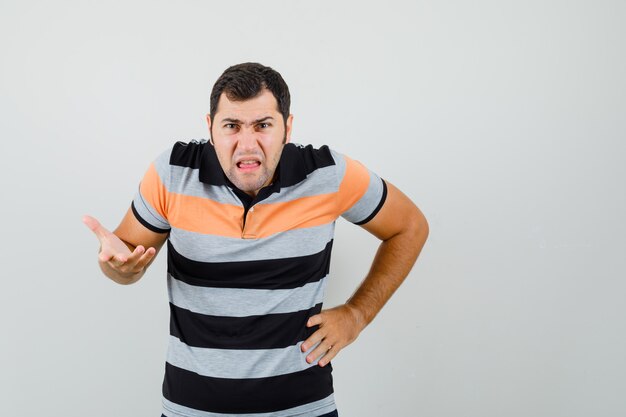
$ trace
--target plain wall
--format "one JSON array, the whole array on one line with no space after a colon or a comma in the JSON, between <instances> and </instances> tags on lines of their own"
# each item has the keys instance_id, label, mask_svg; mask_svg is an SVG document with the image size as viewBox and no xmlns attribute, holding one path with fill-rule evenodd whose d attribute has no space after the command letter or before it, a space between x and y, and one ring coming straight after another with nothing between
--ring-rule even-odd
<instances>
[{"instance_id":1,"label":"plain wall","mask_svg":"<svg viewBox=\"0 0 626 417\"><path fill-rule=\"evenodd\" d=\"M159 415L168 325L164 251L141 282L124 288L101 276L96 262L97 240L81 222L82 214L91 214L112 230L121 220L149 163L174 141L208 137L204 120L212 84L227 66L256 60L280 71L292 89L295 142L326 144L359 160L405 192L422 210L430 222L430 238L410 276L371 326L333 362L337 403L342 417L415 416L442 417L577 417L626 415L626 255L626 163L626 3L622 1L257 1L0 1L0 135L3 238L0 301L0 412L3 416L128 417ZM363 230L339 220L326 306L344 302L365 275L378 242Z\"/></svg>"}]
</instances>

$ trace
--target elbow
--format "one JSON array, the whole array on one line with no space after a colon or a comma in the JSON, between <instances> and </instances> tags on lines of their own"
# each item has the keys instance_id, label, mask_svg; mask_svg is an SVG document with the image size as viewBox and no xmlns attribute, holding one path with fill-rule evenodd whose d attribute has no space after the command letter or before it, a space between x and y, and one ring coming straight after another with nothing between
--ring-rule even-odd
<instances>
[{"instance_id":1,"label":"elbow","mask_svg":"<svg viewBox=\"0 0 626 417\"><path fill-rule=\"evenodd\" d=\"M416 206L409 218L408 227L410 235L417 241L417 246L421 249L426 241L429 235L429 224L426 218L422 212Z\"/></svg>"}]
</instances>

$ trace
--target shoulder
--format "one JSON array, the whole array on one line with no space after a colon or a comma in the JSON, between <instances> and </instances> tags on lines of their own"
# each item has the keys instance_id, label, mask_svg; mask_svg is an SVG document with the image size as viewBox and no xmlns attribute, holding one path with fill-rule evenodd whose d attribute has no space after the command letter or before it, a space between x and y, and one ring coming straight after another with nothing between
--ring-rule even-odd
<instances>
[{"instance_id":1,"label":"shoulder","mask_svg":"<svg viewBox=\"0 0 626 417\"><path fill-rule=\"evenodd\" d=\"M327 145L323 145L317 148L312 145L304 145L296 143L290 143L285 146L285 150L288 154L289 157L296 159L302 164L307 167L310 172L318 168L322 168L331 166L335 166L341 173L345 168L346 162L351 160L347 155L332 148Z\"/></svg>"},{"instance_id":2,"label":"shoulder","mask_svg":"<svg viewBox=\"0 0 626 417\"><path fill-rule=\"evenodd\" d=\"M289 143L284 146L280 162L281 178L284 186L294 185L306 179L315 172L320 170L333 169L337 165L332 151L325 145L317 148L312 145L303 145L295 143Z\"/></svg>"},{"instance_id":3,"label":"shoulder","mask_svg":"<svg viewBox=\"0 0 626 417\"><path fill-rule=\"evenodd\" d=\"M206 140L192 140L188 142L178 141L166 149L157 156L152 165L163 183L168 184L172 175L172 172L178 168L187 168L196 169L200 167L202 159L202 155L207 142Z\"/></svg>"},{"instance_id":4,"label":"shoulder","mask_svg":"<svg viewBox=\"0 0 626 417\"><path fill-rule=\"evenodd\" d=\"M199 168L202 159L202 155L208 143L205 138L200 140L192 140L188 142L178 141L169 149L169 155L166 150L164 157L167 155L169 165L181 166L191 168Z\"/></svg>"},{"instance_id":5,"label":"shoulder","mask_svg":"<svg viewBox=\"0 0 626 417\"><path fill-rule=\"evenodd\" d=\"M328 166L334 164L334 160L332 156L332 152L326 144L316 149L312 144L306 145L295 143L287 143L285 146L283 151L289 159L296 159L300 162L303 163L312 168Z\"/></svg>"}]
</instances>

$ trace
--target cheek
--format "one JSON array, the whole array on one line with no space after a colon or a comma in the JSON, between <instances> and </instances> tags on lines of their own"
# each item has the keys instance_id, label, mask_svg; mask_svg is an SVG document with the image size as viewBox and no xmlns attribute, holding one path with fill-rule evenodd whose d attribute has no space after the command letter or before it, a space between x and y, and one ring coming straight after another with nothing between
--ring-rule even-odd
<instances>
[{"instance_id":1,"label":"cheek","mask_svg":"<svg viewBox=\"0 0 626 417\"><path fill-rule=\"evenodd\" d=\"M273 135L270 137L263 138L263 140L259 142L264 153L267 158L273 160L279 160L282 150L284 144L283 143L284 136Z\"/></svg>"},{"instance_id":2,"label":"cheek","mask_svg":"<svg viewBox=\"0 0 626 417\"><path fill-rule=\"evenodd\" d=\"M232 162L232 156L233 154L229 150L221 148L216 148L216 153L221 166L225 168L230 166Z\"/></svg>"}]
</instances>

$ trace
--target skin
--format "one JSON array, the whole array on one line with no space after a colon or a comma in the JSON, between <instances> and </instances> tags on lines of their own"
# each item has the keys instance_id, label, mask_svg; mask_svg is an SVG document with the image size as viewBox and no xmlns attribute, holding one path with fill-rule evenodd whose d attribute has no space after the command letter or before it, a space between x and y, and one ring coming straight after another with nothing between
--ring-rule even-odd
<instances>
[{"instance_id":1,"label":"skin","mask_svg":"<svg viewBox=\"0 0 626 417\"><path fill-rule=\"evenodd\" d=\"M331 309L324 310L319 314L311 317L307 323L308 327L319 325L319 329L310 336L301 346L304 353L319 343L306 357L307 362L311 363L320 358L318 365L324 367L344 348L355 340L361 332L374 318L407 276L421 251L429 232L428 224L422 212L396 187L387 182L388 192L386 202L376 216L362 227L382 241L375 256L369 272L352 297L344 304Z\"/></svg>"},{"instance_id":2,"label":"skin","mask_svg":"<svg viewBox=\"0 0 626 417\"><path fill-rule=\"evenodd\" d=\"M253 98L245 101L232 101L223 93L219 99L213 125L208 114L206 119L216 153L221 166L229 180L241 190L254 197L264 187L271 183L285 143L290 142L293 117L291 114L284 124L282 115L278 110L276 99L269 90L264 89L260 94ZM241 164L240 162L255 162L251 164Z\"/></svg>"},{"instance_id":3,"label":"skin","mask_svg":"<svg viewBox=\"0 0 626 417\"><path fill-rule=\"evenodd\" d=\"M98 262L103 273L116 283L124 285L132 284L141 278L165 242L167 237L166 233L161 234L150 231L136 219L130 208L117 229L111 232L102 226L97 219L87 215L83 217L83 222L93 231L100 243Z\"/></svg>"},{"instance_id":4,"label":"skin","mask_svg":"<svg viewBox=\"0 0 626 417\"><path fill-rule=\"evenodd\" d=\"M307 323L307 327L320 326L301 346L308 362L312 363L319 359L318 366L325 366L344 348L355 340L361 332L374 318L407 276L421 251L429 232L428 224L422 212L396 187L387 182L388 194L385 203L375 218L361 226L382 241L379 247L368 274L352 296L345 304L329 309L311 317ZM209 130L220 164L230 181L243 191L254 197L265 186L271 183L285 143L289 142L291 135L293 116L289 116L285 123L278 109L276 100L270 92L265 90L255 98L239 102L229 100L224 94L220 98L213 124L208 114L207 121ZM104 274L119 284L132 284L141 278L166 240L167 235L153 232L143 226L129 209L119 226L112 232L108 231L94 217L86 216L82 220L94 232L100 243L99 264Z\"/></svg>"}]
</instances>

